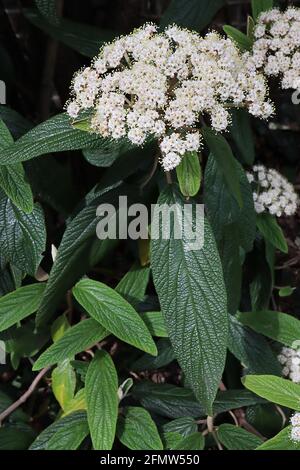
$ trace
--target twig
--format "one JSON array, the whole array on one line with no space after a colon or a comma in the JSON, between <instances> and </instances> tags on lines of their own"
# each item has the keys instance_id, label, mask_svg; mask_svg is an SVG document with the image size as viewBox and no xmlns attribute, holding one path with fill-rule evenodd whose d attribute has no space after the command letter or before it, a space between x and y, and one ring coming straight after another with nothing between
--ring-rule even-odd
<instances>
[{"instance_id":1,"label":"twig","mask_svg":"<svg viewBox=\"0 0 300 470\"><path fill-rule=\"evenodd\" d=\"M5 419L19 407L23 404L24 404L34 391L40 381L50 369L53 366L48 366L44 368L43 368L35 378L26 392L17 400L5 410L0 414L0 425L4 419Z\"/></svg>"},{"instance_id":2,"label":"twig","mask_svg":"<svg viewBox=\"0 0 300 470\"><path fill-rule=\"evenodd\" d=\"M285 426L287 419L282 409L277 405L275 405L276 408L282 419L282 429Z\"/></svg>"},{"instance_id":3,"label":"twig","mask_svg":"<svg viewBox=\"0 0 300 470\"><path fill-rule=\"evenodd\" d=\"M213 437L216 443L219 450L223 450L223 448L220 442L219 441L215 431L213 421L213 417L209 416L207 418L207 427L208 431Z\"/></svg>"},{"instance_id":4,"label":"twig","mask_svg":"<svg viewBox=\"0 0 300 470\"><path fill-rule=\"evenodd\" d=\"M140 186L140 190L143 190L144 188L152 178L154 175L156 171L158 163L159 155L160 154L156 154L154 158L154 161L150 172Z\"/></svg>"}]
</instances>

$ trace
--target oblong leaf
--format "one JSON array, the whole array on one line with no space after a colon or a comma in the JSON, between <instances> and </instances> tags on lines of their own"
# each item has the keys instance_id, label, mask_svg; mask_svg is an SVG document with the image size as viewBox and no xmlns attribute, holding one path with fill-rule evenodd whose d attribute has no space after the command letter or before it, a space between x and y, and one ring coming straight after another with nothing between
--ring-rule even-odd
<instances>
[{"instance_id":1,"label":"oblong leaf","mask_svg":"<svg viewBox=\"0 0 300 470\"><path fill-rule=\"evenodd\" d=\"M291 408L297 411L300 411L300 385L294 383L289 380L270 375L248 375L243 378L242 381L245 387L260 396L274 403Z\"/></svg>"},{"instance_id":2,"label":"oblong leaf","mask_svg":"<svg viewBox=\"0 0 300 470\"><path fill-rule=\"evenodd\" d=\"M229 25L226 25L222 27L227 36L233 40L238 46L242 51L251 50L253 43L253 42L250 37L249 37L245 34L234 27Z\"/></svg>"},{"instance_id":3,"label":"oblong leaf","mask_svg":"<svg viewBox=\"0 0 300 470\"><path fill-rule=\"evenodd\" d=\"M205 219L204 228L204 246L200 249L186 249L187 240L174 238L174 219L169 239L162 239L152 240L151 261L154 282L159 298L166 325L173 348L180 365L184 371L188 382L197 397L204 405L208 413L212 413L212 403L216 395L225 361L228 328L227 303L221 263L209 224ZM174 217L183 210L184 199L176 189L167 188L159 197L158 205L166 204L175 206L177 211ZM218 286L217 292L213 286Z\"/></svg>"},{"instance_id":4,"label":"oblong leaf","mask_svg":"<svg viewBox=\"0 0 300 470\"><path fill-rule=\"evenodd\" d=\"M33 365L33 370L38 370L42 368L59 362L65 359L71 359L77 354L89 348L106 337L109 333L98 322L93 319L86 319L68 329L60 339L55 342L45 351L42 354Z\"/></svg>"},{"instance_id":5,"label":"oblong leaf","mask_svg":"<svg viewBox=\"0 0 300 470\"><path fill-rule=\"evenodd\" d=\"M0 298L0 331L3 331L27 317L36 311L40 305L43 293L45 289L45 284L41 283L37 283L21 287L12 292L5 295Z\"/></svg>"},{"instance_id":6,"label":"oblong leaf","mask_svg":"<svg viewBox=\"0 0 300 470\"><path fill-rule=\"evenodd\" d=\"M282 369L267 340L263 336L258 334L254 331L252 331L241 323L233 315L229 315L229 325L228 348L233 355L245 366L249 369L249 373L260 374L269 374L281 376Z\"/></svg>"},{"instance_id":7,"label":"oblong leaf","mask_svg":"<svg viewBox=\"0 0 300 470\"><path fill-rule=\"evenodd\" d=\"M98 351L89 366L87 373L85 382L87 411L88 420L93 446L95 450L111 450L115 436L118 411L118 379L114 364L109 354L104 351Z\"/></svg>"},{"instance_id":8,"label":"oblong leaf","mask_svg":"<svg viewBox=\"0 0 300 470\"><path fill-rule=\"evenodd\" d=\"M92 317L117 337L126 342L150 354L157 355L157 350L150 333L141 318L129 303L118 294L115 290L100 282L88 279L81 279L73 289L73 293L76 299L86 310Z\"/></svg>"},{"instance_id":9,"label":"oblong leaf","mask_svg":"<svg viewBox=\"0 0 300 470\"><path fill-rule=\"evenodd\" d=\"M75 372L68 359L65 359L53 370L51 375L52 383L52 387L53 393L55 397L59 403L62 409L65 410L74 397L75 390L76 384L76 377Z\"/></svg>"},{"instance_id":10,"label":"oblong leaf","mask_svg":"<svg viewBox=\"0 0 300 470\"><path fill-rule=\"evenodd\" d=\"M132 450L162 450L163 446L156 426L149 413L144 408L130 406L125 408L123 412L123 416L118 419L117 435L122 444Z\"/></svg>"},{"instance_id":11,"label":"oblong leaf","mask_svg":"<svg viewBox=\"0 0 300 470\"><path fill-rule=\"evenodd\" d=\"M274 3L273 0L251 0L252 9L252 13L254 20L258 20L257 19L261 12L266 11L272 8Z\"/></svg>"},{"instance_id":12,"label":"oblong leaf","mask_svg":"<svg viewBox=\"0 0 300 470\"><path fill-rule=\"evenodd\" d=\"M293 426L289 425L282 430L275 436L262 444L255 449L258 450L300 450L300 442L296 442L291 439L291 433L292 427Z\"/></svg>"},{"instance_id":13,"label":"oblong leaf","mask_svg":"<svg viewBox=\"0 0 300 470\"><path fill-rule=\"evenodd\" d=\"M1 155L1 164L10 164L28 160L52 152L60 152L68 150L75 150L93 146L100 142L101 138L95 134L91 134L80 130L74 129L71 125L70 120L67 114L59 114L38 125L24 135L14 143L2 150Z\"/></svg>"},{"instance_id":14,"label":"oblong leaf","mask_svg":"<svg viewBox=\"0 0 300 470\"><path fill-rule=\"evenodd\" d=\"M41 206L37 203L31 213L25 213L16 207L0 189L0 217L1 221L0 234L0 245L3 258L8 262L10 262L21 270L33 276L35 275L42 258L46 243L46 231L43 210Z\"/></svg>"},{"instance_id":15,"label":"oblong leaf","mask_svg":"<svg viewBox=\"0 0 300 470\"><path fill-rule=\"evenodd\" d=\"M91 58L97 55L102 44L109 42L117 36L118 32L91 26L87 24L73 21L62 17L59 24L49 23L43 16L33 9L23 9L26 19L52 37L78 52L83 55ZM44 2L47 0L39 0Z\"/></svg>"},{"instance_id":16,"label":"oblong leaf","mask_svg":"<svg viewBox=\"0 0 300 470\"><path fill-rule=\"evenodd\" d=\"M187 152L183 157L180 163L176 168L176 172L179 184L180 189L183 195L192 197L196 195L200 189L201 179L201 169L199 160L199 156L197 152Z\"/></svg>"},{"instance_id":17,"label":"oblong leaf","mask_svg":"<svg viewBox=\"0 0 300 470\"><path fill-rule=\"evenodd\" d=\"M244 325L248 326L257 332L277 341L282 343L287 346L292 347L300 339L300 320L290 315L281 312L273 311L260 311L256 312L247 312L239 313L238 318Z\"/></svg>"},{"instance_id":18,"label":"oblong leaf","mask_svg":"<svg viewBox=\"0 0 300 470\"><path fill-rule=\"evenodd\" d=\"M164 337L168 337L168 334L166 329L164 320L162 312L158 311L150 311L148 312L144 312L141 314L141 318L142 318L148 328L150 332L153 336Z\"/></svg>"},{"instance_id":19,"label":"oblong leaf","mask_svg":"<svg viewBox=\"0 0 300 470\"><path fill-rule=\"evenodd\" d=\"M278 224L275 217L270 214L259 214L256 221L258 229L265 239L272 245L284 253L288 253L288 246L282 230Z\"/></svg>"},{"instance_id":20,"label":"oblong leaf","mask_svg":"<svg viewBox=\"0 0 300 470\"><path fill-rule=\"evenodd\" d=\"M229 424L223 424L218 427L217 434L220 441L228 450L253 450L262 443L262 439L240 427Z\"/></svg>"},{"instance_id":21,"label":"oblong leaf","mask_svg":"<svg viewBox=\"0 0 300 470\"><path fill-rule=\"evenodd\" d=\"M131 269L127 272L118 284L115 290L123 297L135 308L137 307L139 303L143 300L149 280L150 271L150 267L144 267L134 264Z\"/></svg>"},{"instance_id":22,"label":"oblong leaf","mask_svg":"<svg viewBox=\"0 0 300 470\"><path fill-rule=\"evenodd\" d=\"M87 420L86 413L82 411L78 411L56 421L45 429L35 440L30 447L29 450L74 450L78 448L81 443L89 433L89 430Z\"/></svg>"}]
</instances>

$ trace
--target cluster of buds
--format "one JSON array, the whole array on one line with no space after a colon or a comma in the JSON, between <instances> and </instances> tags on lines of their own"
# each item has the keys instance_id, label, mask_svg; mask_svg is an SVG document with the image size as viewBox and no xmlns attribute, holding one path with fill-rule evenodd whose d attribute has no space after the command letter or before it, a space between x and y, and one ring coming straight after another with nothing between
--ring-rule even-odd
<instances>
[{"instance_id":1,"label":"cluster of buds","mask_svg":"<svg viewBox=\"0 0 300 470\"><path fill-rule=\"evenodd\" d=\"M105 45L90 66L78 72L73 79L72 88L72 97L67 106L67 111L71 118L76 119L81 111L88 109L92 110L91 129L102 136L117 139L126 137L135 145L143 145L148 138L154 137L158 140L161 151L161 162L164 169L168 171L176 167L187 151L198 151L201 147L201 121L208 119L212 128L219 132L226 130L230 123L230 107L244 107L254 116L268 118L273 112L273 107L268 98L268 91L264 75L257 71L254 60L248 53L242 54L232 40L224 38L212 31L203 38L196 33L172 25L160 34L154 24L147 24L131 34L117 39L110 44Z\"/></svg>"},{"instance_id":2,"label":"cluster of buds","mask_svg":"<svg viewBox=\"0 0 300 470\"><path fill-rule=\"evenodd\" d=\"M258 19L254 32L255 40L253 48L253 58L257 68L261 70L268 76L279 76L281 79L281 85L283 89L300 89L300 9L290 7L284 13L278 9L274 9L261 13Z\"/></svg>"},{"instance_id":3,"label":"cluster of buds","mask_svg":"<svg viewBox=\"0 0 300 470\"><path fill-rule=\"evenodd\" d=\"M300 351L287 347L283 347L279 355L278 356L278 360L283 367L282 374L288 378L292 381L296 383L300 383Z\"/></svg>"},{"instance_id":4,"label":"cluster of buds","mask_svg":"<svg viewBox=\"0 0 300 470\"><path fill-rule=\"evenodd\" d=\"M300 443L300 413L296 413L292 416L291 421L292 428L291 431L291 440L298 443L299 441Z\"/></svg>"},{"instance_id":5,"label":"cluster of buds","mask_svg":"<svg viewBox=\"0 0 300 470\"><path fill-rule=\"evenodd\" d=\"M297 210L298 196L294 189L293 185L282 175L274 169L268 169L262 165L253 166L252 171L247 173L248 180L251 184L253 191L254 206L257 213L269 212L269 213L278 217L285 215L289 216L294 214Z\"/></svg>"}]
</instances>

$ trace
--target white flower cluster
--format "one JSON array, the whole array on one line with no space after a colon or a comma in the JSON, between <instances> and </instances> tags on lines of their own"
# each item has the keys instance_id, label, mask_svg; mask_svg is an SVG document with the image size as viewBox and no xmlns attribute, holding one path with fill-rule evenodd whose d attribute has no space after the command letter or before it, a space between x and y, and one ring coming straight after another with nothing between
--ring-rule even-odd
<instances>
[{"instance_id":1,"label":"white flower cluster","mask_svg":"<svg viewBox=\"0 0 300 470\"><path fill-rule=\"evenodd\" d=\"M300 442L300 413L295 413L292 417L290 421L291 421L292 428L291 431L291 440L296 442Z\"/></svg>"},{"instance_id":2,"label":"white flower cluster","mask_svg":"<svg viewBox=\"0 0 300 470\"><path fill-rule=\"evenodd\" d=\"M278 356L278 360L283 367L282 372L284 376L288 378L292 381L296 383L300 383L300 351L295 350L287 347L283 347L280 354Z\"/></svg>"},{"instance_id":3,"label":"white flower cluster","mask_svg":"<svg viewBox=\"0 0 300 470\"><path fill-rule=\"evenodd\" d=\"M254 165L252 171L247 173L247 177L253 188L253 196L255 209L257 213L269 212L269 213L278 217L285 215L289 216L294 214L296 212L298 203L298 197L292 184L282 175L274 169L268 169L262 165Z\"/></svg>"},{"instance_id":4,"label":"white flower cluster","mask_svg":"<svg viewBox=\"0 0 300 470\"><path fill-rule=\"evenodd\" d=\"M290 88L295 89L300 89L300 8L289 7L284 13L278 9L274 9L261 13L254 31L255 40L253 50L253 59L258 69L263 69L264 73L269 76L280 76L282 88L286 89Z\"/></svg>"},{"instance_id":5,"label":"white flower cluster","mask_svg":"<svg viewBox=\"0 0 300 470\"><path fill-rule=\"evenodd\" d=\"M92 129L103 136L117 139L125 136L135 145L142 145L150 135L158 139L162 155L162 164L165 170L171 170L179 164L184 153L188 151L197 151L201 146L201 135L198 129L201 117L209 117L213 130L224 131L230 123L229 107L244 106L255 116L267 118L273 113L273 107L268 98L268 91L264 76L257 71L252 57L248 54L241 54L232 40L223 38L213 31L202 38L196 33L173 26L158 34L156 25L146 24L145 26L103 47L91 65L75 75L72 86L72 100L68 103L67 111L71 118L76 118L81 110L93 108Z\"/></svg>"}]
</instances>

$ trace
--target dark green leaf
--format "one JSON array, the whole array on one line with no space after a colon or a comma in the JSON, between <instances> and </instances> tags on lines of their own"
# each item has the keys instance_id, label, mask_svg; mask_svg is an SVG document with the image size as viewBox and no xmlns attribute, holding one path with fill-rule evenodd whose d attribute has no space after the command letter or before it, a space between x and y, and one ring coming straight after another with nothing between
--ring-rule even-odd
<instances>
[{"instance_id":1,"label":"dark green leaf","mask_svg":"<svg viewBox=\"0 0 300 470\"><path fill-rule=\"evenodd\" d=\"M232 153L232 151L228 143L224 137L220 134L218 134L211 129L207 127L202 130L202 132L205 140L212 154L216 161L219 168L223 175L226 184L229 190L241 208L243 207L243 202L240 185L240 175L237 168L236 161Z\"/></svg>"},{"instance_id":2,"label":"dark green leaf","mask_svg":"<svg viewBox=\"0 0 300 470\"><path fill-rule=\"evenodd\" d=\"M135 146L130 142L124 139L115 140L115 141L107 139L102 145L98 148L93 149L87 148L83 150L83 154L87 161L91 164L98 167L110 167L115 161L119 156L132 150Z\"/></svg>"},{"instance_id":3,"label":"dark green leaf","mask_svg":"<svg viewBox=\"0 0 300 470\"><path fill-rule=\"evenodd\" d=\"M87 319L81 321L77 324L66 330L63 336L49 347L37 360L34 364L33 370L38 370L46 366L58 363L65 359L71 359L77 354L91 347L98 342L104 339L109 333L97 322L93 319Z\"/></svg>"},{"instance_id":4,"label":"dark green leaf","mask_svg":"<svg viewBox=\"0 0 300 470\"><path fill-rule=\"evenodd\" d=\"M175 355L172 347L169 340L163 338L158 341L156 345L158 353L156 357L146 354L141 357L132 364L131 368L136 371L158 369L167 365L175 359Z\"/></svg>"},{"instance_id":5,"label":"dark green leaf","mask_svg":"<svg viewBox=\"0 0 300 470\"><path fill-rule=\"evenodd\" d=\"M295 342L299 340L300 336L300 321L292 316L281 312L271 311L260 311L256 312L239 313L238 318L243 324L248 326L257 332L263 334L268 337L284 344L287 346L292 347Z\"/></svg>"},{"instance_id":6,"label":"dark green leaf","mask_svg":"<svg viewBox=\"0 0 300 470\"><path fill-rule=\"evenodd\" d=\"M34 439L35 433L31 427L27 425L18 423L17 425L12 425L4 426L0 428L0 451L7 450L27 450L30 445Z\"/></svg>"},{"instance_id":7,"label":"dark green leaf","mask_svg":"<svg viewBox=\"0 0 300 470\"><path fill-rule=\"evenodd\" d=\"M247 111L243 109L232 109L231 112L232 121L230 129L231 136L237 148L239 155L243 162L248 165L252 165L254 161L255 157L255 149L253 135L251 127L250 119L249 115Z\"/></svg>"},{"instance_id":8,"label":"dark green leaf","mask_svg":"<svg viewBox=\"0 0 300 470\"><path fill-rule=\"evenodd\" d=\"M223 424L218 427L217 435L221 443L229 450L253 450L262 443L262 439L240 427L235 426L230 424Z\"/></svg>"},{"instance_id":9,"label":"dark green leaf","mask_svg":"<svg viewBox=\"0 0 300 470\"><path fill-rule=\"evenodd\" d=\"M248 389L260 396L272 402L295 410L300 412L300 385L294 383L289 380L270 375L249 375L242 378L243 385Z\"/></svg>"},{"instance_id":10,"label":"dark green leaf","mask_svg":"<svg viewBox=\"0 0 300 470\"><path fill-rule=\"evenodd\" d=\"M162 313L163 312L157 311L158 312L152 311L154 312L142 312L141 317L145 323L149 330L152 335L153 336L164 337L168 337L168 334L165 325L164 319Z\"/></svg>"},{"instance_id":11,"label":"dark green leaf","mask_svg":"<svg viewBox=\"0 0 300 470\"><path fill-rule=\"evenodd\" d=\"M27 317L36 311L40 304L43 293L45 289L45 284L37 283L18 288L13 292L11 292L0 298L0 331L3 331Z\"/></svg>"},{"instance_id":12,"label":"dark green leaf","mask_svg":"<svg viewBox=\"0 0 300 470\"><path fill-rule=\"evenodd\" d=\"M22 116L14 110L8 107L9 106L0 105L0 116L8 128L12 135L15 140L19 138L26 133L32 128L32 124L28 121Z\"/></svg>"},{"instance_id":13,"label":"dark green leaf","mask_svg":"<svg viewBox=\"0 0 300 470\"><path fill-rule=\"evenodd\" d=\"M66 416L56 421L45 429L36 439L30 447L30 450L74 450L78 448L89 432L88 425L85 412L81 411L77 411Z\"/></svg>"},{"instance_id":14,"label":"dark green leaf","mask_svg":"<svg viewBox=\"0 0 300 470\"><path fill-rule=\"evenodd\" d=\"M86 394L88 420L93 446L95 450L111 450L115 437L116 427L118 412L118 379L116 370L112 360L108 353L102 350L97 353L90 364L87 372L85 384Z\"/></svg>"},{"instance_id":15,"label":"dark green leaf","mask_svg":"<svg viewBox=\"0 0 300 470\"><path fill-rule=\"evenodd\" d=\"M239 307L241 297L242 277L242 263L240 251L240 240L238 224L233 223L233 224L224 226L223 231L223 236L219 244L219 251L223 269L223 272L226 289L227 297L228 313L235 314Z\"/></svg>"},{"instance_id":16,"label":"dark green leaf","mask_svg":"<svg viewBox=\"0 0 300 470\"><path fill-rule=\"evenodd\" d=\"M164 433L178 433L183 437L185 437L196 432L198 428L196 421L193 418L189 417L183 417L171 421L164 425L163 428Z\"/></svg>"},{"instance_id":17,"label":"dark green leaf","mask_svg":"<svg viewBox=\"0 0 300 470\"><path fill-rule=\"evenodd\" d=\"M117 435L122 444L132 450L162 450L163 446L155 424L150 415L145 409L137 407L126 407L123 412L123 416L120 417L118 421L117 431Z\"/></svg>"},{"instance_id":18,"label":"dark green leaf","mask_svg":"<svg viewBox=\"0 0 300 470\"><path fill-rule=\"evenodd\" d=\"M201 417L206 415L204 408L196 399L191 390L184 388L175 386L168 384L156 384L145 381L135 385L132 389L132 395L147 409L157 414L171 418L179 418L188 416L196 418ZM264 402L263 400L246 390L230 390L222 392L218 392L216 399L214 402L213 409L214 414L225 412L232 409L248 406Z\"/></svg>"},{"instance_id":19,"label":"dark green leaf","mask_svg":"<svg viewBox=\"0 0 300 470\"><path fill-rule=\"evenodd\" d=\"M184 438L176 444L173 448L175 450L192 450L196 451L199 450L203 450L205 445L205 439L201 433L197 432L196 432Z\"/></svg>"},{"instance_id":20,"label":"dark green leaf","mask_svg":"<svg viewBox=\"0 0 300 470\"><path fill-rule=\"evenodd\" d=\"M254 208L252 191L242 166L236 161L234 161L242 195L243 203L242 210L232 195L229 191L225 181L224 175L212 155L210 155L206 167L204 185L204 198L210 222L218 243L224 235L224 227L234 223L239 236L239 243L247 252L252 249L256 231L256 214Z\"/></svg>"},{"instance_id":21,"label":"dark green leaf","mask_svg":"<svg viewBox=\"0 0 300 470\"><path fill-rule=\"evenodd\" d=\"M115 290L135 308L138 306L138 305L144 298L147 286L149 281L150 269L149 267L142 267L138 264L134 264L128 273L125 274L125 275L118 284Z\"/></svg>"},{"instance_id":22,"label":"dark green leaf","mask_svg":"<svg viewBox=\"0 0 300 470\"><path fill-rule=\"evenodd\" d=\"M25 179L25 174L24 169L21 163L14 164L5 166L0 165L0 186L4 191L8 197L18 208L26 213L31 213L34 208L33 197L31 189L29 183Z\"/></svg>"},{"instance_id":23,"label":"dark green leaf","mask_svg":"<svg viewBox=\"0 0 300 470\"><path fill-rule=\"evenodd\" d=\"M215 243L208 223L205 219L204 226L204 245L202 249L187 249L188 240L174 238L174 220L171 229L169 240L162 239L152 240L151 264L155 286L159 297L167 329L177 358L186 375L187 380L198 398L204 405L209 414L212 410L212 403L215 397L224 367L226 351L228 325L226 295L221 264ZM158 205L164 204L173 205L177 208L174 218L182 212L185 201L178 191L168 188L161 195L158 201ZM218 285L218 293L213 289L214 285Z\"/></svg>"},{"instance_id":24,"label":"dark green leaf","mask_svg":"<svg viewBox=\"0 0 300 470\"><path fill-rule=\"evenodd\" d=\"M231 353L245 366L249 369L250 373L261 374L271 374L281 376L281 368L266 339L262 336L242 325L234 316L230 315L229 330L228 347Z\"/></svg>"},{"instance_id":25,"label":"dark green leaf","mask_svg":"<svg viewBox=\"0 0 300 470\"><path fill-rule=\"evenodd\" d=\"M13 144L1 151L1 164L11 164L32 159L41 155L53 152L60 152L68 150L75 150L99 145L104 140L97 135L78 130L72 127L70 120L67 114L59 114L38 125L20 138Z\"/></svg>"},{"instance_id":26,"label":"dark green leaf","mask_svg":"<svg viewBox=\"0 0 300 470\"><path fill-rule=\"evenodd\" d=\"M265 239L276 248L284 253L288 253L288 246L281 228L278 224L275 217L270 214L259 214L257 217L257 226L259 230Z\"/></svg>"},{"instance_id":27,"label":"dark green leaf","mask_svg":"<svg viewBox=\"0 0 300 470\"><path fill-rule=\"evenodd\" d=\"M56 6L57 4L56 0L35 0L36 5L39 10L45 19L52 24L56 25L59 23L59 19Z\"/></svg>"},{"instance_id":28,"label":"dark green leaf","mask_svg":"<svg viewBox=\"0 0 300 470\"><path fill-rule=\"evenodd\" d=\"M16 164L6 166L0 165L0 186L16 206L25 212L28 213L32 212L33 208L33 197L30 186L25 179L25 173L21 162ZM13 139L8 129L2 119L0 119L0 148L1 150L10 145L13 144Z\"/></svg>"},{"instance_id":29,"label":"dark green leaf","mask_svg":"<svg viewBox=\"0 0 300 470\"><path fill-rule=\"evenodd\" d=\"M103 44L112 40L119 34L113 31L98 28L66 19L62 18L57 26L50 23L41 15L34 10L29 9L25 9L25 15L28 20L37 27L43 30L47 34L60 41L69 47L77 51L81 54L92 58L99 53L100 49Z\"/></svg>"},{"instance_id":30,"label":"dark green leaf","mask_svg":"<svg viewBox=\"0 0 300 470\"><path fill-rule=\"evenodd\" d=\"M179 26L200 31L210 24L212 20L220 8L225 4L225 0L210 0L209 3L205 0L172 0L169 6L163 15L160 23L162 28L174 23Z\"/></svg>"},{"instance_id":31,"label":"dark green leaf","mask_svg":"<svg viewBox=\"0 0 300 470\"><path fill-rule=\"evenodd\" d=\"M120 296L115 290L104 284L94 280L86 279L81 279L73 289L73 294L78 302L82 305L91 316L109 331L122 340L150 354L157 355L157 350L149 331L139 315L127 301Z\"/></svg>"},{"instance_id":32,"label":"dark green leaf","mask_svg":"<svg viewBox=\"0 0 300 470\"><path fill-rule=\"evenodd\" d=\"M37 202L32 213L26 214L15 206L6 196L1 190L0 192L0 217L1 221L0 236L0 248L7 262L10 262L21 270L26 272L31 275L34 276L41 261L43 252L45 251L46 239L46 232L43 211L41 207Z\"/></svg>"},{"instance_id":33,"label":"dark green leaf","mask_svg":"<svg viewBox=\"0 0 300 470\"><path fill-rule=\"evenodd\" d=\"M252 10L252 15L255 21L256 21L261 12L267 11L273 7L273 0L251 0Z\"/></svg>"}]
</instances>

